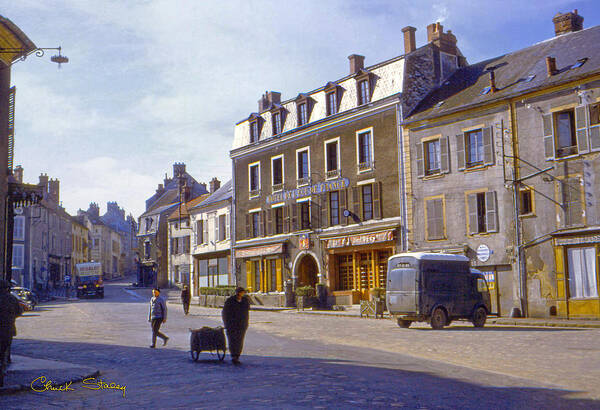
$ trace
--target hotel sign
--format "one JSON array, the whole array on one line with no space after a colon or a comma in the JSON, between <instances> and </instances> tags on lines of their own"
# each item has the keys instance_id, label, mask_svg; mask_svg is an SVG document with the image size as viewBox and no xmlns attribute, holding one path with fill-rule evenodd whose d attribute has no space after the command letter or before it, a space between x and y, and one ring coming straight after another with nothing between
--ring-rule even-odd
<instances>
[{"instance_id":1,"label":"hotel sign","mask_svg":"<svg viewBox=\"0 0 600 410\"><path fill-rule=\"evenodd\" d=\"M349 178L340 178L335 180L322 182L291 190L288 190L272 194L267 196L266 203L269 204L284 202L287 200L306 197L314 194L318 194L343 189L349 186Z\"/></svg>"},{"instance_id":2,"label":"hotel sign","mask_svg":"<svg viewBox=\"0 0 600 410\"><path fill-rule=\"evenodd\" d=\"M367 245L380 242L385 242L394 240L393 230L389 230L382 232L348 236L340 238L337 238L326 240L326 248L336 248L354 246Z\"/></svg>"},{"instance_id":3,"label":"hotel sign","mask_svg":"<svg viewBox=\"0 0 600 410\"><path fill-rule=\"evenodd\" d=\"M278 244L268 245L263 246L255 247L244 249L237 249L235 255L236 253L236 258L246 258L259 256L266 255L278 254L283 253L283 243Z\"/></svg>"}]
</instances>

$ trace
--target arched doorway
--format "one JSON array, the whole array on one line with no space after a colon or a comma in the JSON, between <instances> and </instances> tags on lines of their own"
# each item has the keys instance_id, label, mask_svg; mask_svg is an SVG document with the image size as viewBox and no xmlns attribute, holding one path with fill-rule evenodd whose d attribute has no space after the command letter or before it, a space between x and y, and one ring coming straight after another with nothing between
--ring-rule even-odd
<instances>
[{"instance_id":1,"label":"arched doorway","mask_svg":"<svg viewBox=\"0 0 600 410\"><path fill-rule=\"evenodd\" d=\"M300 261L299 261L297 269L298 287L303 286L310 286L315 287L317 283L318 266L314 258L310 255L304 255Z\"/></svg>"}]
</instances>

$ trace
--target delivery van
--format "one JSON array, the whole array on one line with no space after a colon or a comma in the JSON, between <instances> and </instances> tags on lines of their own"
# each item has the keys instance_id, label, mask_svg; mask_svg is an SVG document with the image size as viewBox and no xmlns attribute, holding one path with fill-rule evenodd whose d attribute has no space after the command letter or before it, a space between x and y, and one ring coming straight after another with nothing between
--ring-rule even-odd
<instances>
[{"instance_id":1,"label":"delivery van","mask_svg":"<svg viewBox=\"0 0 600 410\"><path fill-rule=\"evenodd\" d=\"M76 264L76 275L77 297L80 298L84 296L93 296L101 298L104 298L103 276L101 263L97 262L88 262L86 263L80 263Z\"/></svg>"},{"instance_id":2,"label":"delivery van","mask_svg":"<svg viewBox=\"0 0 600 410\"><path fill-rule=\"evenodd\" d=\"M388 310L401 327L408 328L413 321L426 321L435 329L440 329L450 324L452 320L463 319L470 320L475 327L483 327L491 310L491 301L484 275L473 271L467 257L460 255L415 252L393 255L388 260L386 299Z\"/></svg>"}]
</instances>

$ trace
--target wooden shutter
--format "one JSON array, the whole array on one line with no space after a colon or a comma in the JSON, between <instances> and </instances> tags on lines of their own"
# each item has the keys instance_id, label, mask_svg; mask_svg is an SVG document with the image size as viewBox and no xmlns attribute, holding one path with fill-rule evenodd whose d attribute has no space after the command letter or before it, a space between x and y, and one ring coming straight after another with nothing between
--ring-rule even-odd
<instances>
[{"instance_id":1,"label":"wooden shutter","mask_svg":"<svg viewBox=\"0 0 600 410\"><path fill-rule=\"evenodd\" d=\"M591 150L600 150L600 125L596 126L590 127L589 131L590 147Z\"/></svg>"},{"instance_id":2,"label":"wooden shutter","mask_svg":"<svg viewBox=\"0 0 600 410\"><path fill-rule=\"evenodd\" d=\"M485 193L486 218L486 232L498 232L498 218L497 213L496 192L494 191Z\"/></svg>"},{"instance_id":3,"label":"wooden shutter","mask_svg":"<svg viewBox=\"0 0 600 410\"><path fill-rule=\"evenodd\" d=\"M424 143L418 141L417 146L416 160L417 166L417 176L422 178L425 174L424 153Z\"/></svg>"},{"instance_id":4,"label":"wooden shutter","mask_svg":"<svg viewBox=\"0 0 600 410\"><path fill-rule=\"evenodd\" d=\"M495 155L493 141L493 127L492 126L488 127L484 127L482 131L483 146L484 152L484 164L488 165L492 165L494 162Z\"/></svg>"},{"instance_id":5,"label":"wooden shutter","mask_svg":"<svg viewBox=\"0 0 600 410\"><path fill-rule=\"evenodd\" d=\"M561 187L561 195L564 206L564 226L570 226L581 225L583 222L583 208L581 190L581 181L579 177L564 179L560 185Z\"/></svg>"},{"instance_id":6,"label":"wooden shutter","mask_svg":"<svg viewBox=\"0 0 600 410\"><path fill-rule=\"evenodd\" d=\"M328 200L328 196L329 196L327 192L320 194L321 214L321 228L325 228L329 225L330 217L329 212L330 214L330 205ZM338 197L338 206L339 204L339 195Z\"/></svg>"},{"instance_id":7,"label":"wooden shutter","mask_svg":"<svg viewBox=\"0 0 600 410\"><path fill-rule=\"evenodd\" d=\"M215 233L214 241L215 243L220 240L218 239L220 238L219 233L220 228L219 217L215 214L214 218L213 216L214 226L214 235Z\"/></svg>"},{"instance_id":8,"label":"wooden shutter","mask_svg":"<svg viewBox=\"0 0 600 410\"><path fill-rule=\"evenodd\" d=\"M290 203L291 211L291 227L290 232L295 232L299 230L298 225L298 204L296 203L292 203L291 205Z\"/></svg>"},{"instance_id":9,"label":"wooden shutter","mask_svg":"<svg viewBox=\"0 0 600 410\"><path fill-rule=\"evenodd\" d=\"M355 186L351 188L352 194L353 213L360 218L362 218L361 208L360 197L360 187L356 186Z\"/></svg>"},{"instance_id":10,"label":"wooden shutter","mask_svg":"<svg viewBox=\"0 0 600 410\"><path fill-rule=\"evenodd\" d=\"M587 117L586 113L587 109L587 106L583 105L575 108L575 117L576 139L577 141L578 153L582 153L589 152L588 135Z\"/></svg>"},{"instance_id":11,"label":"wooden shutter","mask_svg":"<svg viewBox=\"0 0 600 410\"><path fill-rule=\"evenodd\" d=\"M347 201L347 189L341 189L339 192L339 214L340 222L343 226L348 224L348 218L343 215L344 210L348 208Z\"/></svg>"},{"instance_id":12,"label":"wooden shutter","mask_svg":"<svg viewBox=\"0 0 600 410\"><path fill-rule=\"evenodd\" d=\"M442 136L440 139L440 173L450 173L450 168L449 145L449 138L446 136Z\"/></svg>"},{"instance_id":13,"label":"wooden shutter","mask_svg":"<svg viewBox=\"0 0 600 410\"><path fill-rule=\"evenodd\" d=\"M382 209L382 199L381 197L382 193L381 186L381 182L379 181L372 184L372 201L373 215L374 219L382 219L383 214Z\"/></svg>"},{"instance_id":14,"label":"wooden shutter","mask_svg":"<svg viewBox=\"0 0 600 410\"><path fill-rule=\"evenodd\" d=\"M170 246L171 250L170 254L173 255L175 254L175 238L171 238L170 242Z\"/></svg>"},{"instance_id":15,"label":"wooden shutter","mask_svg":"<svg viewBox=\"0 0 600 410\"><path fill-rule=\"evenodd\" d=\"M553 118L551 113L546 115L542 115L543 125L543 139L545 156L546 160L554 159L555 155L555 144L553 132Z\"/></svg>"},{"instance_id":16,"label":"wooden shutter","mask_svg":"<svg viewBox=\"0 0 600 410\"><path fill-rule=\"evenodd\" d=\"M310 221L311 229L317 229L320 225L320 219L321 213L319 207L319 203L315 201L311 200L309 204L310 208Z\"/></svg>"},{"instance_id":17,"label":"wooden shutter","mask_svg":"<svg viewBox=\"0 0 600 410\"><path fill-rule=\"evenodd\" d=\"M435 217L434 211L435 212L434 200L425 200L426 224L426 239L429 240L436 238L435 231L435 225L434 221Z\"/></svg>"},{"instance_id":18,"label":"wooden shutter","mask_svg":"<svg viewBox=\"0 0 600 410\"><path fill-rule=\"evenodd\" d=\"M266 218L265 211L259 211L259 236L265 236L266 231L265 227L266 223Z\"/></svg>"},{"instance_id":19,"label":"wooden shutter","mask_svg":"<svg viewBox=\"0 0 600 410\"><path fill-rule=\"evenodd\" d=\"M464 170L465 168L466 161L465 150L465 138L463 133L456 135L457 164L458 170Z\"/></svg>"},{"instance_id":20,"label":"wooden shutter","mask_svg":"<svg viewBox=\"0 0 600 410\"><path fill-rule=\"evenodd\" d=\"M290 232L290 220L289 207L288 205L284 205L282 206L283 210L282 209L283 217L283 232L287 234L288 233Z\"/></svg>"},{"instance_id":21,"label":"wooden shutter","mask_svg":"<svg viewBox=\"0 0 600 410\"><path fill-rule=\"evenodd\" d=\"M246 262L246 287L250 293L254 291L253 287L254 283L254 276L253 271L254 265L252 261L248 260Z\"/></svg>"},{"instance_id":22,"label":"wooden shutter","mask_svg":"<svg viewBox=\"0 0 600 410\"><path fill-rule=\"evenodd\" d=\"M248 239L252 237L252 229L251 231L252 226L251 222L252 222L251 218L251 214L247 213L249 214L246 214L246 239ZM204 240L203 238L203 242L204 244Z\"/></svg>"},{"instance_id":23,"label":"wooden shutter","mask_svg":"<svg viewBox=\"0 0 600 410\"><path fill-rule=\"evenodd\" d=\"M273 274L276 274L276 290L280 292L283 291L283 287L282 268L282 260L283 259L280 258L276 259L276 272Z\"/></svg>"},{"instance_id":24,"label":"wooden shutter","mask_svg":"<svg viewBox=\"0 0 600 410\"><path fill-rule=\"evenodd\" d=\"M473 234L478 232L478 224L477 201L477 194L470 194L467 196L468 216L468 233Z\"/></svg>"},{"instance_id":25,"label":"wooden shutter","mask_svg":"<svg viewBox=\"0 0 600 410\"><path fill-rule=\"evenodd\" d=\"M231 235L230 230L230 215L229 211L226 215L226 232L225 239L229 239Z\"/></svg>"},{"instance_id":26,"label":"wooden shutter","mask_svg":"<svg viewBox=\"0 0 600 410\"><path fill-rule=\"evenodd\" d=\"M272 208L266 210L267 220L267 236L270 236L274 234L273 223L273 210Z\"/></svg>"}]
</instances>

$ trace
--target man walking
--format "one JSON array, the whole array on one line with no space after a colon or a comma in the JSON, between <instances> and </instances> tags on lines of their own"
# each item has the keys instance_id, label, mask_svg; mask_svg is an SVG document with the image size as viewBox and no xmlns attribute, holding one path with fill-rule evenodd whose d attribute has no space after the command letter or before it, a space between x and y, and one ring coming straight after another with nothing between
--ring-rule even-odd
<instances>
[{"instance_id":1,"label":"man walking","mask_svg":"<svg viewBox=\"0 0 600 410\"><path fill-rule=\"evenodd\" d=\"M163 347L167 344L169 337L168 337L160 331L161 324L166 322L167 318L167 306L165 301L160 295L160 290L157 288L153 288L153 296L151 299L148 320L151 324L152 330L152 343L150 348L155 348L156 340L157 336L163 339Z\"/></svg>"},{"instance_id":2,"label":"man walking","mask_svg":"<svg viewBox=\"0 0 600 410\"><path fill-rule=\"evenodd\" d=\"M5 369L8 363L10 363L10 349L13 337L16 336L16 317L21 315L23 311L17 300L10 292L10 285L8 281L4 280L0 280L0 387L3 386L4 374Z\"/></svg>"},{"instance_id":3,"label":"man walking","mask_svg":"<svg viewBox=\"0 0 600 410\"><path fill-rule=\"evenodd\" d=\"M246 290L242 287L237 287L234 296L229 297L225 303L222 312L222 317L226 330L230 354L232 359L232 363L236 364L240 364L239 358L242 351L245 334L248 327L249 319L249 311L250 305L248 300L245 296Z\"/></svg>"},{"instance_id":4,"label":"man walking","mask_svg":"<svg viewBox=\"0 0 600 410\"><path fill-rule=\"evenodd\" d=\"M183 306L184 314L188 316L191 297L190 291L187 285L184 285L184 286L181 292L181 299Z\"/></svg>"}]
</instances>

